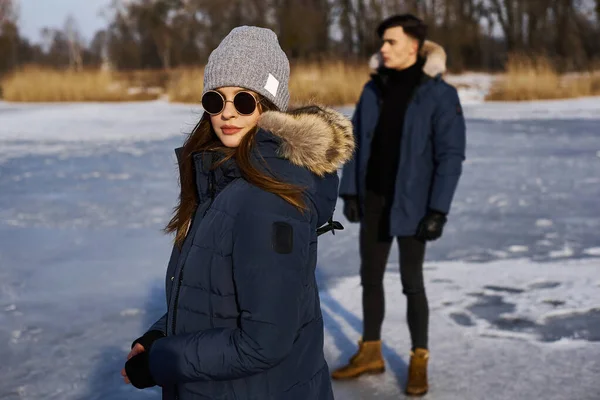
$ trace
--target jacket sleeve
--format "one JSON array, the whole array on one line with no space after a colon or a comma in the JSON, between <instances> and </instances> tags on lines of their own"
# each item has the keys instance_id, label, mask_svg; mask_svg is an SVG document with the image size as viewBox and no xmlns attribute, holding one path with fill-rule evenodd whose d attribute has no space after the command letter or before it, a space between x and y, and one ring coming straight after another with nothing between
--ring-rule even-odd
<instances>
[{"instance_id":1,"label":"jacket sleeve","mask_svg":"<svg viewBox=\"0 0 600 400\"><path fill-rule=\"evenodd\" d=\"M232 255L233 275L240 314L239 328L215 328L188 334L171 336L157 340L152 347L149 355L150 369L153 379L161 386L196 381L237 379L259 373L277 365L289 354L300 326L300 310L306 271L306 263L309 258L310 224L289 217L289 213L246 212L237 216L233 232L233 250Z\"/></svg>"},{"instance_id":2,"label":"jacket sleeve","mask_svg":"<svg viewBox=\"0 0 600 400\"><path fill-rule=\"evenodd\" d=\"M167 314L165 313L162 317L155 322L148 330L147 332L155 331L159 331L166 335L167 330L166 328L167 318Z\"/></svg>"},{"instance_id":3,"label":"jacket sleeve","mask_svg":"<svg viewBox=\"0 0 600 400\"><path fill-rule=\"evenodd\" d=\"M339 189L339 197L352 196L358 196L358 181L359 175L357 159L360 148L360 136L361 122L360 118L362 110L362 106L364 94L364 89L353 114L352 121L355 144L355 151L352 158L344 165L342 172L342 176Z\"/></svg>"},{"instance_id":4,"label":"jacket sleeve","mask_svg":"<svg viewBox=\"0 0 600 400\"><path fill-rule=\"evenodd\" d=\"M438 105L434 116L433 127L434 171L429 208L445 213L449 212L462 170L462 163L465 158L466 136L466 127L461 104L455 88L450 87Z\"/></svg>"}]
</instances>

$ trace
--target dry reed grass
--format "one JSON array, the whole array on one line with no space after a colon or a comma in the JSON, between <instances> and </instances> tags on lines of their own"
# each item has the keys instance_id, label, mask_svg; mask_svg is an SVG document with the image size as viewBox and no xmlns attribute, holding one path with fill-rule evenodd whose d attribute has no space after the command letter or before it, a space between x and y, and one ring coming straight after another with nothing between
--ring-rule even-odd
<instances>
[{"instance_id":1,"label":"dry reed grass","mask_svg":"<svg viewBox=\"0 0 600 400\"><path fill-rule=\"evenodd\" d=\"M134 87L128 82L126 77L121 77L117 74L106 71L94 70L75 71L69 70L56 70L29 66L18 70L7 76L2 82L2 93L4 100L18 102L84 102L91 101L106 102L144 100L155 99L159 94L157 89L150 90Z\"/></svg>"},{"instance_id":2,"label":"dry reed grass","mask_svg":"<svg viewBox=\"0 0 600 400\"><path fill-rule=\"evenodd\" d=\"M547 58L523 55L512 55L507 62L505 76L497 80L485 100L506 101L520 101L539 100L571 98L600 95L600 71L564 75L560 75Z\"/></svg>"},{"instance_id":3,"label":"dry reed grass","mask_svg":"<svg viewBox=\"0 0 600 400\"><path fill-rule=\"evenodd\" d=\"M112 72L96 70L87 70L79 72L65 70L61 71L29 66L12 73L2 80L1 87L4 100L22 102L61 102L154 100L166 93L171 102L199 103L203 84L203 68L181 68L168 71L144 71ZM496 81L485 99L501 101L519 101L567 98L600 95L600 71L560 75L546 58L514 55L509 58L506 75ZM367 64L356 64L339 61L330 61L319 63L301 63L292 65L290 88L292 107L313 103L334 106L354 104L358 99L364 84L370 78Z\"/></svg>"},{"instance_id":4,"label":"dry reed grass","mask_svg":"<svg viewBox=\"0 0 600 400\"><path fill-rule=\"evenodd\" d=\"M147 100L158 98L162 93L166 93L170 101L185 103L199 103L203 85L203 68L182 68L169 71L143 71L109 72L97 70L89 70L78 72L65 70L61 71L35 67L25 67L6 77L2 82L3 98L8 101L31 102L45 102L120 101ZM313 103L335 106L356 103L363 86L370 74L367 66L359 66L338 61L331 62L299 64L293 65L290 83L291 106Z\"/></svg>"}]
</instances>

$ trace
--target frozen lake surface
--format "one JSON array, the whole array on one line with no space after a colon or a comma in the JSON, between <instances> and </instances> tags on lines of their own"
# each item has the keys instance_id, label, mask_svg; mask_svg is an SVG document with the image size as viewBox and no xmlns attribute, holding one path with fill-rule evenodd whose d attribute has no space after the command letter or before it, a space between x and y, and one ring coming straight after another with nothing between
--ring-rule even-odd
<instances>
[{"instance_id":1,"label":"frozen lake surface","mask_svg":"<svg viewBox=\"0 0 600 400\"><path fill-rule=\"evenodd\" d=\"M0 399L160 399L158 390L138 391L122 383L119 373L130 343L164 310L163 276L172 240L161 233L178 196L174 152L200 116L200 109L186 105L151 102L118 104L0 104L0 360ZM528 103L468 103L465 107L468 130L468 157L444 237L428 248L426 280L431 306L431 392L425 399L600 399L600 124L600 98ZM320 238L318 275L326 327L326 356L332 369L351 355L361 331L360 285L358 275L358 227L343 220L340 202L336 214L347 230ZM387 312L384 328L386 374L334 385L337 399L398 399L403 389L410 346L397 265L397 252L392 253L386 278Z\"/></svg>"}]
</instances>

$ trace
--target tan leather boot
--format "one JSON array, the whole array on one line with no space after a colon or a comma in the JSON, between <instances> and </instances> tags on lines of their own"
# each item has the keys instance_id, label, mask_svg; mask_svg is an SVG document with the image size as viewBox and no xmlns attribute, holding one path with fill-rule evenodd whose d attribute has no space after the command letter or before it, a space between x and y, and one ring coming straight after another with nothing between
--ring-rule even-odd
<instances>
[{"instance_id":1,"label":"tan leather boot","mask_svg":"<svg viewBox=\"0 0 600 400\"><path fill-rule=\"evenodd\" d=\"M408 381L406 389L406 394L410 395L419 396L426 394L428 390L427 367L429 356L429 350L418 348L411 352L411 355L408 374Z\"/></svg>"},{"instance_id":2,"label":"tan leather boot","mask_svg":"<svg viewBox=\"0 0 600 400\"><path fill-rule=\"evenodd\" d=\"M332 378L338 380L356 378L364 374L379 374L385 372L385 365L381 350L382 341L369 341L363 342L362 340L358 342L359 348L357 352L351 358L348 364L333 371Z\"/></svg>"}]
</instances>

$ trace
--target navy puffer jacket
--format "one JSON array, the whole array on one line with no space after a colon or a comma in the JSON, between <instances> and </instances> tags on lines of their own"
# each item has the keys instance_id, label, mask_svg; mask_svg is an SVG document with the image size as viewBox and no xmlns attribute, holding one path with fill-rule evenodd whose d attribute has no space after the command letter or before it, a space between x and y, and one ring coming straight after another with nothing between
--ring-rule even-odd
<instances>
[{"instance_id":1,"label":"navy puffer jacket","mask_svg":"<svg viewBox=\"0 0 600 400\"><path fill-rule=\"evenodd\" d=\"M212 170L217 154L207 152L195 154L192 160L179 160L194 163L199 200L199 204L181 251L174 247L167 271L166 286L168 312L150 329L162 331L167 336L154 342L149 353L150 372L153 378L163 389L163 399L197 400L204 399L316 400L333 398L328 369L323 352L323 323L315 274L317 254L317 228L326 223L333 214L338 190L337 169L351 158L354 146L351 123L342 115L329 109L310 108L294 113L267 112L261 117L254 147L254 161L281 180L305 187L307 211L303 213L276 195L262 190L245 180L232 160Z\"/></svg>"}]
</instances>

